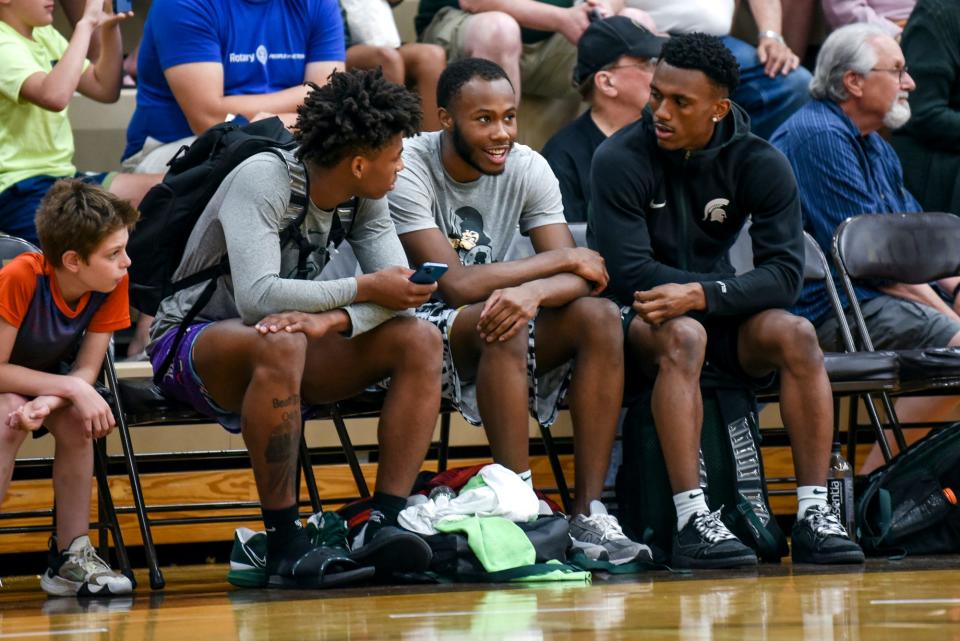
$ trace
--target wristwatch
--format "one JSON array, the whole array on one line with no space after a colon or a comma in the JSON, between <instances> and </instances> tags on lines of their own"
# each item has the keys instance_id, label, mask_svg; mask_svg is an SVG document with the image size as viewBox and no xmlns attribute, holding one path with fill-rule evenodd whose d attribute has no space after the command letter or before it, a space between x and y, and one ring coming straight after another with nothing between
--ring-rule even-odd
<instances>
[{"instance_id":1,"label":"wristwatch","mask_svg":"<svg viewBox=\"0 0 960 641\"><path fill-rule=\"evenodd\" d=\"M766 30L758 33L758 40L766 39L770 39L774 40L783 45L786 45L785 41L783 37L779 32L771 30Z\"/></svg>"}]
</instances>

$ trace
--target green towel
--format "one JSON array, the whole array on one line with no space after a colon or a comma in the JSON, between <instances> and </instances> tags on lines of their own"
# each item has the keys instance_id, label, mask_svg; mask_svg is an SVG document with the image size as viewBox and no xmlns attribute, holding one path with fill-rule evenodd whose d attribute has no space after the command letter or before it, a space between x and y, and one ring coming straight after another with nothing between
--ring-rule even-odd
<instances>
[{"instance_id":1,"label":"green towel","mask_svg":"<svg viewBox=\"0 0 960 641\"><path fill-rule=\"evenodd\" d=\"M469 547L487 572L495 572L533 564L536 560L536 552L528 537L516 524L502 517L451 516L439 521L435 526L438 531L447 533L462 532L467 538Z\"/></svg>"}]
</instances>

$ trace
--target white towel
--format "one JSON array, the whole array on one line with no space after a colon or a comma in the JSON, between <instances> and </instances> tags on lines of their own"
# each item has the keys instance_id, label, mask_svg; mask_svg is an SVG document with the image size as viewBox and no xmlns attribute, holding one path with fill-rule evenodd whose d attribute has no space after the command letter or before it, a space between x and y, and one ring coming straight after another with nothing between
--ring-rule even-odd
<instances>
[{"instance_id":1,"label":"white towel","mask_svg":"<svg viewBox=\"0 0 960 641\"><path fill-rule=\"evenodd\" d=\"M399 524L406 529L427 536L437 534L434 524L447 517L458 515L479 516L500 516L515 522L524 522L536 519L539 511L539 500L533 491L517 474L498 464L493 464L483 467L478 474L485 485L463 492L454 499L449 499L444 496L405 508L398 517Z\"/></svg>"}]
</instances>

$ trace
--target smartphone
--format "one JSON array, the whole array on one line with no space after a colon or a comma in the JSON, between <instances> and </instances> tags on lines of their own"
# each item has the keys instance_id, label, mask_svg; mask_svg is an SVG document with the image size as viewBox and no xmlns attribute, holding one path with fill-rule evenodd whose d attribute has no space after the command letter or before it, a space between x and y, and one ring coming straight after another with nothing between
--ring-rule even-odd
<instances>
[{"instance_id":1,"label":"smartphone","mask_svg":"<svg viewBox=\"0 0 960 641\"><path fill-rule=\"evenodd\" d=\"M425 262L419 266L414 274L409 279L416 284L430 284L436 282L448 270L448 265L443 263Z\"/></svg>"},{"instance_id":2,"label":"smartphone","mask_svg":"<svg viewBox=\"0 0 960 641\"><path fill-rule=\"evenodd\" d=\"M113 10L115 14L120 13L125 13L133 11L132 0L113 0Z\"/></svg>"}]
</instances>

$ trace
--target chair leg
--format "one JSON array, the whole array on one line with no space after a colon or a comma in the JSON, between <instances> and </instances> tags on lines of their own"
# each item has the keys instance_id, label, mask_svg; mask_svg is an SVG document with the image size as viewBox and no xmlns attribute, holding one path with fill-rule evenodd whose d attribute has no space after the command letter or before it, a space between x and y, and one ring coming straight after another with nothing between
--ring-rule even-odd
<instances>
[{"instance_id":1,"label":"chair leg","mask_svg":"<svg viewBox=\"0 0 960 641\"><path fill-rule=\"evenodd\" d=\"M869 417L874 430L885 461L889 462L893 455L886 437L883 425L879 417L874 404L872 395L866 394L864 397Z\"/></svg>"},{"instance_id":2,"label":"chair leg","mask_svg":"<svg viewBox=\"0 0 960 641\"><path fill-rule=\"evenodd\" d=\"M366 498L370 496L370 492L358 460L340 411L338 406L334 405L331 414L336 429L349 466L361 498Z\"/></svg>"},{"instance_id":3,"label":"chair leg","mask_svg":"<svg viewBox=\"0 0 960 641\"><path fill-rule=\"evenodd\" d=\"M858 425L857 414L858 404L861 398L860 395L851 395L849 401L847 427L847 461L856 474L856 450L858 439Z\"/></svg>"},{"instance_id":4,"label":"chair leg","mask_svg":"<svg viewBox=\"0 0 960 641\"><path fill-rule=\"evenodd\" d=\"M148 514L144 501L140 480L128 425L120 401L118 380L112 357L108 354L105 365L108 386L113 395L113 407L118 431L120 438L136 513L144 547L145 558L149 574L151 588L155 590L162 589L165 585L165 580L159 566Z\"/></svg>"},{"instance_id":5,"label":"chair leg","mask_svg":"<svg viewBox=\"0 0 960 641\"><path fill-rule=\"evenodd\" d=\"M889 394L885 393L881 393L881 399L886 413L890 423L890 428L893 432L899 451L903 451L907 446L898 417L891 401Z\"/></svg>"},{"instance_id":6,"label":"chair leg","mask_svg":"<svg viewBox=\"0 0 960 641\"><path fill-rule=\"evenodd\" d=\"M322 511L322 506L312 465L310 454L306 442L304 433L302 429L300 440L300 452L299 456L300 460L300 466L302 470L313 512L317 513ZM296 486L299 494L299 480Z\"/></svg>"},{"instance_id":7,"label":"chair leg","mask_svg":"<svg viewBox=\"0 0 960 641\"><path fill-rule=\"evenodd\" d=\"M113 539L120 571L135 583L135 579L129 559L109 485L105 438L94 441L94 467L98 488L98 508L100 512L100 524L108 523ZM104 535L104 527L101 526L101 547L107 539ZM101 553L102 558L106 558L105 554Z\"/></svg>"},{"instance_id":8,"label":"chair leg","mask_svg":"<svg viewBox=\"0 0 960 641\"><path fill-rule=\"evenodd\" d=\"M449 448L451 423L450 412L444 412L441 414L440 437L440 441L438 447L438 472L443 472L447 470L449 458Z\"/></svg>"},{"instance_id":9,"label":"chair leg","mask_svg":"<svg viewBox=\"0 0 960 641\"><path fill-rule=\"evenodd\" d=\"M564 511L568 514L572 513L572 500L569 489L565 480L562 468L552 435L549 429L541 426L540 430L546 451L557 486L558 491Z\"/></svg>"}]
</instances>

